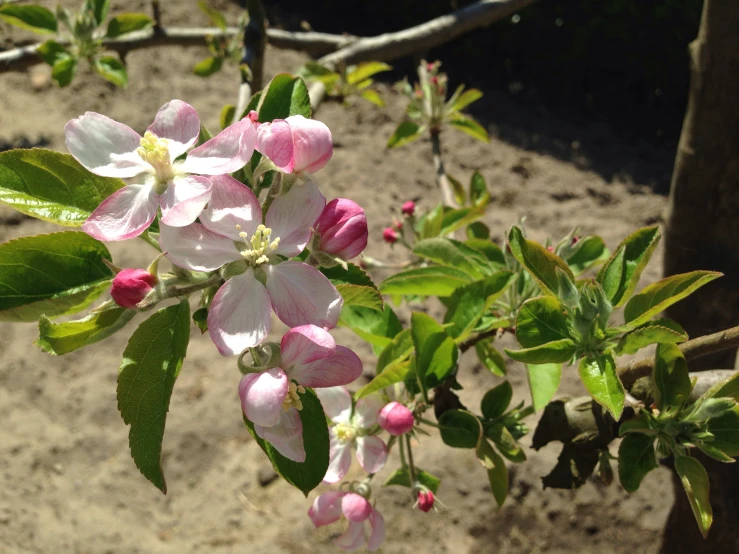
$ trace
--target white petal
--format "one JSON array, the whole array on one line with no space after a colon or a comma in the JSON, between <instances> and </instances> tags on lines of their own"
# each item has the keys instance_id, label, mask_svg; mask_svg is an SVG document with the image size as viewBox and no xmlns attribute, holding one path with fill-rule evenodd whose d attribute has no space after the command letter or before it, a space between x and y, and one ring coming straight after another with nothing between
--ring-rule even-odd
<instances>
[{"instance_id":1,"label":"white petal","mask_svg":"<svg viewBox=\"0 0 739 554\"><path fill-rule=\"evenodd\" d=\"M306 386L320 391L320 387L332 387L340 385L347 385L353 382L361 376L363 367L360 358L352 351L345 347L337 346L334 353L330 357L323 359L316 359L301 365L296 365L287 370L290 378Z\"/></svg>"},{"instance_id":2,"label":"white petal","mask_svg":"<svg viewBox=\"0 0 739 554\"><path fill-rule=\"evenodd\" d=\"M213 187L211 197L207 206L200 216L201 222L210 230L230 238L234 241L242 242L239 232L245 232L250 238L262 220L262 211L258 200L252 191L245 185L228 175L210 177Z\"/></svg>"},{"instance_id":3,"label":"white petal","mask_svg":"<svg viewBox=\"0 0 739 554\"><path fill-rule=\"evenodd\" d=\"M221 354L225 356L238 354L245 349L260 344L267 336L271 328L271 313L269 297L263 286L256 278L251 267L246 273L230 278L217 292L210 307L208 315L208 324L210 336Z\"/></svg>"},{"instance_id":4,"label":"white petal","mask_svg":"<svg viewBox=\"0 0 739 554\"><path fill-rule=\"evenodd\" d=\"M367 436L356 438L357 452L357 459L361 466L367 473L372 474L381 470L387 459L387 448L384 442L378 436Z\"/></svg>"},{"instance_id":5,"label":"white petal","mask_svg":"<svg viewBox=\"0 0 739 554\"><path fill-rule=\"evenodd\" d=\"M334 354L336 350L336 343L332 336L325 329L312 325L302 325L292 329L283 336L280 347L283 366L287 368L304 365L317 360L324 360Z\"/></svg>"},{"instance_id":6,"label":"white petal","mask_svg":"<svg viewBox=\"0 0 739 554\"><path fill-rule=\"evenodd\" d=\"M211 196L212 185L209 179L197 176L188 176L186 177L177 177L167 185L167 189L161 198L160 203L162 210L162 223L175 227L179 227L191 224L196 220L208 202Z\"/></svg>"},{"instance_id":7,"label":"white petal","mask_svg":"<svg viewBox=\"0 0 739 554\"><path fill-rule=\"evenodd\" d=\"M263 427L255 424L255 431L259 437L267 441L281 454L285 457L295 462L302 463L306 461L306 453L304 448L303 433L303 428L298 409L292 408L286 412L283 410L280 415L280 419L277 425L270 427Z\"/></svg>"},{"instance_id":8,"label":"white petal","mask_svg":"<svg viewBox=\"0 0 739 554\"><path fill-rule=\"evenodd\" d=\"M314 268L302 262L288 261L266 267L267 279L266 285L275 311L280 319L288 326L293 327L301 325L312 324L326 329L330 329L336 326L343 303L342 297L333 285L324 275Z\"/></svg>"},{"instance_id":9,"label":"white petal","mask_svg":"<svg viewBox=\"0 0 739 554\"><path fill-rule=\"evenodd\" d=\"M90 215L82 227L87 234L98 240L107 242L124 240L138 236L149 227L156 216L159 201L159 197L150 185L128 185L115 192L100 204L96 210Z\"/></svg>"},{"instance_id":10,"label":"white petal","mask_svg":"<svg viewBox=\"0 0 739 554\"><path fill-rule=\"evenodd\" d=\"M327 483L336 483L341 481L347 473L351 464L351 442L340 442L335 436L333 430L330 430L331 435L330 458L329 465L326 474L322 480Z\"/></svg>"},{"instance_id":11,"label":"white petal","mask_svg":"<svg viewBox=\"0 0 739 554\"><path fill-rule=\"evenodd\" d=\"M386 536L386 528L384 518L377 509L373 509L373 510L369 517L369 521L371 529L370 535L367 541L367 547L370 552L373 552L379 549L384 541Z\"/></svg>"},{"instance_id":12,"label":"white petal","mask_svg":"<svg viewBox=\"0 0 739 554\"><path fill-rule=\"evenodd\" d=\"M170 158L172 162L196 143L200 132L200 120L194 108L185 102L175 99L162 106L156 115L154 121L147 130L153 133L158 137L167 139Z\"/></svg>"},{"instance_id":13,"label":"white petal","mask_svg":"<svg viewBox=\"0 0 739 554\"><path fill-rule=\"evenodd\" d=\"M328 491L317 496L308 512L308 514L315 527L324 526L339 520L342 514L341 507L343 496L347 493L340 491Z\"/></svg>"},{"instance_id":14,"label":"white petal","mask_svg":"<svg viewBox=\"0 0 739 554\"><path fill-rule=\"evenodd\" d=\"M342 535L335 539L334 544L340 548L347 551L353 551L359 549L364 543L365 538L364 535L364 522L349 522L348 528Z\"/></svg>"},{"instance_id":15,"label":"white petal","mask_svg":"<svg viewBox=\"0 0 739 554\"><path fill-rule=\"evenodd\" d=\"M310 237L312 227L322 212L326 204L326 199L312 180L302 184L295 184L288 193L275 199L266 214L265 225L272 229L272 237L280 237L280 242L276 253L289 257L296 256L304 249Z\"/></svg>"},{"instance_id":16,"label":"white petal","mask_svg":"<svg viewBox=\"0 0 739 554\"><path fill-rule=\"evenodd\" d=\"M65 140L67 147L74 158L90 171L100 176L126 178L133 177L147 171L153 171L150 165L142 160L135 151L140 146L141 136L129 127L100 114L92 112L87 112L76 119L70 120L65 126Z\"/></svg>"},{"instance_id":17,"label":"white petal","mask_svg":"<svg viewBox=\"0 0 739 554\"><path fill-rule=\"evenodd\" d=\"M287 377L281 369L273 368L261 373L255 373L244 375L239 383L239 393L242 405L242 409L247 418L256 425L270 427L278 424L280 420L280 415L283 411L283 403L288 394L289 386Z\"/></svg>"},{"instance_id":18,"label":"white petal","mask_svg":"<svg viewBox=\"0 0 739 554\"><path fill-rule=\"evenodd\" d=\"M249 161L253 153L256 139L256 133L251 119L245 118L230 126L208 141L190 152L181 167L184 172L206 175L218 175L235 172L245 166Z\"/></svg>"},{"instance_id":19,"label":"white petal","mask_svg":"<svg viewBox=\"0 0 739 554\"><path fill-rule=\"evenodd\" d=\"M335 387L321 388L314 390L318 397L324 410L325 416L335 423L349 423L352 410L352 400L349 391L343 386L333 386Z\"/></svg>"},{"instance_id":20,"label":"white petal","mask_svg":"<svg viewBox=\"0 0 739 554\"><path fill-rule=\"evenodd\" d=\"M177 266L196 271L213 271L230 262L240 260L241 256L233 241L227 237L214 233L197 222L184 227L171 227L165 224L160 224L160 246L168 259Z\"/></svg>"},{"instance_id":21,"label":"white petal","mask_svg":"<svg viewBox=\"0 0 739 554\"><path fill-rule=\"evenodd\" d=\"M356 402L353 421L356 427L367 429L374 427L377 423L377 417L380 410L384 407L385 403L379 394L375 393L362 398Z\"/></svg>"}]
</instances>

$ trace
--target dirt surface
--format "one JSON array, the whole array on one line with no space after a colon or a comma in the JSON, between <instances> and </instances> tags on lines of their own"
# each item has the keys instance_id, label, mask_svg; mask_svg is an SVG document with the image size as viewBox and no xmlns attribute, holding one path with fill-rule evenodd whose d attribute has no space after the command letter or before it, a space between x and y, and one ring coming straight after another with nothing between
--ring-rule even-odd
<instances>
[{"instance_id":1,"label":"dirt surface","mask_svg":"<svg viewBox=\"0 0 739 554\"><path fill-rule=\"evenodd\" d=\"M242 425L237 392L238 377L232 360L222 358L208 339L194 330L189 350L173 395L164 442L164 468L170 492L165 497L139 474L128 453L127 430L116 408L115 385L120 357L134 324L103 343L60 358L50 358L31 345L37 336L36 325L1 323L0 336L0 551L4 553L142 553L333 552L331 541L342 529L337 525L315 531L306 515L310 499L273 476L268 461ZM383 553L598 553L655 552L673 493L666 470L652 472L635 495L627 495L615 481L609 488L592 481L577 491L542 490L540 478L553 467L560 448L554 444L536 453L527 446L528 461L511 468L511 493L503 509L497 510L483 471L470 451L445 448L437 437L424 437L416 449L417 464L443 479L438 497L447 507L426 515L414 509L405 488L376 490L377 502L389 525ZM485 221L499 235L524 215L532 237L561 236L575 226L602 235L611 248L634 228L659 221L667 200L651 190L669 174L671 153L642 144L619 142L601 122L577 128L503 93L490 93L478 111L494 138L486 145L449 131L442 136L448 171L465 182L476 168L485 176L494 198ZM128 58L131 86L125 91L114 90L83 69L70 88L59 91L50 82L46 65L25 74L0 73L0 147L38 145L64 151L63 125L86 110L101 112L142 132L162 104L175 97L193 104L208 127L215 130L221 105L236 100L237 70L232 67L205 81L189 73L191 66L205 55L204 48L134 51ZM366 207L372 237L366 254L379 259L402 260L404 254L381 243L381 232L404 200L415 199L423 210L437 203L429 144L423 141L387 153L383 146L403 112L404 101L383 87L389 107L323 105L317 116L331 127L336 145L333 161L317 177L327 197L348 196ZM462 359L462 401L477 407L483 392L498 382L469 354ZM1 209L0 240L52 231L55 227ZM110 245L116 264L127 267L143 267L154 254L141 242ZM297 69L304 59L300 54L269 49L267 53L267 76ZM184 3L166 3L165 24L204 24ZM357 350L370 371L375 361L369 348L343 328L336 331L338 341ZM530 400L523 366L511 363L508 373L518 399ZM561 397L583 393L574 369L567 368L559 393ZM649 281L659 278L660 251L645 275ZM397 467L393 458L379 478Z\"/></svg>"}]
</instances>

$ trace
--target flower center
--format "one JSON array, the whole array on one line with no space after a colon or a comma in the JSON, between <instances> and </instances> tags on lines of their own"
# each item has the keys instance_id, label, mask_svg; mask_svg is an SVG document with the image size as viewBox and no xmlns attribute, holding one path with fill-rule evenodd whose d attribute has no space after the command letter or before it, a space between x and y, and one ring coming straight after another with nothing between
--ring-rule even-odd
<instances>
[{"instance_id":1,"label":"flower center","mask_svg":"<svg viewBox=\"0 0 739 554\"><path fill-rule=\"evenodd\" d=\"M136 151L139 156L154 168L159 183L165 183L171 180L174 176L174 171L171 163L167 139L158 137L150 131L146 131L140 142L140 146Z\"/></svg>"},{"instance_id":2,"label":"flower center","mask_svg":"<svg viewBox=\"0 0 739 554\"><path fill-rule=\"evenodd\" d=\"M289 384L288 394L283 402L283 409L285 412L289 411L293 407L298 410L302 410L303 405L298 393L305 393L305 388L301 385L299 385L292 381L290 381Z\"/></svg>"},{"instance_id":3,"label":"flower center","mask_svg":"<svg viewBox=\"0 0 739 554\"><path fill-rule=\"evenodd\" d=\"M338 440L344 443L353 441L357 436L357 432L355 428L349 424L345 423L338 423L334 428L335 433Z\"/></svg>"},{"instance_id":4,"label":"flower center","mask_svg":"<svg viewBox=\"0 0 739 554\"><path fill-rule=\"evenodd\" d=\"M255 266L265 263L269 261L269 254L278 249L280 238L271 239L272 230L263 225L259 225L256 231L247 242L247 232L240 231L239 235L243 240L247 248L241 251L241 255L250 265ZM237 224L237 230L242 228Z\"/></svg>"}]
</instances>

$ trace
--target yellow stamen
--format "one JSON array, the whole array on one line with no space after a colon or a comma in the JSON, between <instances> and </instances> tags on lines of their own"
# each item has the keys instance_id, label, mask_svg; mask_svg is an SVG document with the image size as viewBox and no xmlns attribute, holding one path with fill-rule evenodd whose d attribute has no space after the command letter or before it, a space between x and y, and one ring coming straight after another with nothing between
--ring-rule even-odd
<instances>
[{"instance_id":1,"label":"yellow stamen","mask_svg":"<svg viewBox=\"0 0 739 554\"><path fill-rule=\"evenodd\" d=\"M270 241L272 230L260 224L251 238L247 241L247 232L241 231L239 235L248 247L241 251L241 255L250 265L257 266L269 262L269 254L278 249L280 239L278 237ZM237 224L237 230L242 228Z\"/></svg>"},{"instance_id":2,"label":"yellow stamen","mask_svg":"<svg viewBox=\"0 0 739 554\"><path fill-rule=\"evenodd\" d=\"M169 140L158 137L150 131L146 131L140 142L140 146L136 151L139 156L153 167L156 173L157 179L160 183L166 183L174 177L174 171L171 163L168 144Z\"/></svg>"},{"instance_id":3,"label":"yellow stamen","mask_svg":"<svg viewBox=\"0 0 739 554\"><path fill-rule=\"evenodd\" d=\"M350 425L345 423L339 423L334 427L334 431L338 440L343 443L350 442L357 438L357 434L356 429Z\"/></svg>"},{"instance_id":4,"label":"yellow stamen","mask_svg":"<svg viewBox=\"0 0 739 554\"><path fill-rule=\"evenodd\" d=\"M302 410L303 405L298 393L302 394L305 393L305 388L301 385L297 384L290 380L289 384L288 393L283 403L283 409L285 412L289 411L293 407L298 410Z\"/></svg>"}]
</instances>

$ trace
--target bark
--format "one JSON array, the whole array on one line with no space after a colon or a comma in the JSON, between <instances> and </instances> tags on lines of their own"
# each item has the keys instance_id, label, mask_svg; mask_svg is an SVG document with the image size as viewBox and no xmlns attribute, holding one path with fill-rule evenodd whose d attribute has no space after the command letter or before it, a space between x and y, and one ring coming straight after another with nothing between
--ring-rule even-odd
<instances>
[{"instance_id":1,"label":"bark","mask_svg":"<svg viewBox=\"0 0 739 554\"><path fill-rule=\"evenodd\" d=\"M675 163L665 233L665 276L700 269L722 271L725 275L671 308L667 313L682 325L690 335L695 337L734 326L739 318L739 167L739 42L739 3L734 0L705 0L699 35L690 46L691 82L689 101ZM674 478L676 500L665 529L661 552L673 554L704 552L739 552L739 471L736 464L722 464L699 456L706 468L711 482L711 501L714 512L714 522L707 539L702 539L679 479ZM691 363L692 370L714 367L725 368L735 366L736 349L713 354Z\"/></svg>"}]
</instances>

